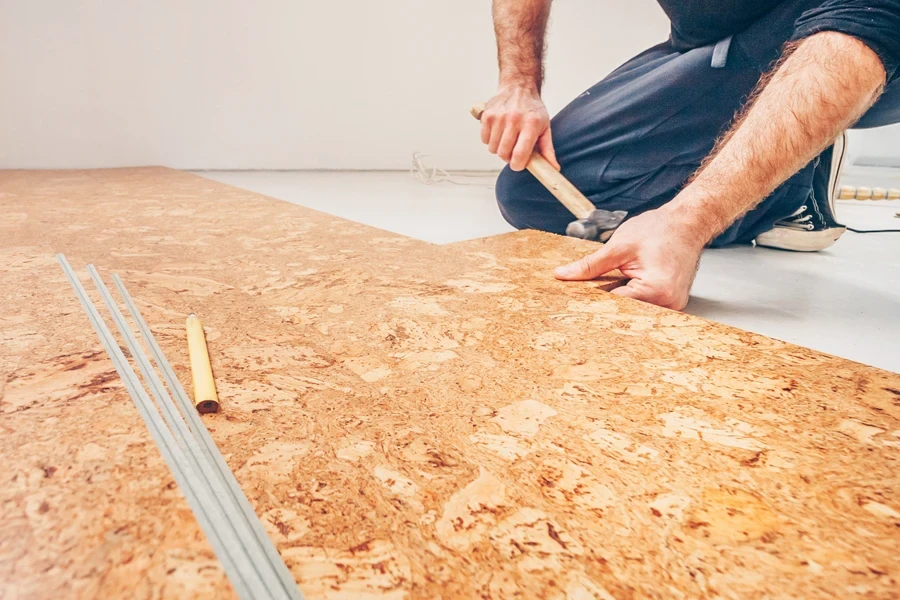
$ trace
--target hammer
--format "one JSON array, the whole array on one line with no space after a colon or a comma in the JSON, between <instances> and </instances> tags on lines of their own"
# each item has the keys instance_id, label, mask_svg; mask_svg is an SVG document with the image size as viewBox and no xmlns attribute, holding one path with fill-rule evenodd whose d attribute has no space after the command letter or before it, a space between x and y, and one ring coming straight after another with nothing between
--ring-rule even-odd
<instances>
[{"instance_id":1,"label":"hammer","mask_svg":"<svg viewBox=\"0 0 900 600\"><path fill-rule=\"evenodd\" d=\"M537 152L533 152L525 168L537 179L541 182L552 195L577 218L566 227L566 236L596 241L606 241L627 216L627 211L609 211L597 208L570 182L541 155ZM473 106L469 111L479 121L485 109L484 103Z\"/></svg>"}]
</instances>

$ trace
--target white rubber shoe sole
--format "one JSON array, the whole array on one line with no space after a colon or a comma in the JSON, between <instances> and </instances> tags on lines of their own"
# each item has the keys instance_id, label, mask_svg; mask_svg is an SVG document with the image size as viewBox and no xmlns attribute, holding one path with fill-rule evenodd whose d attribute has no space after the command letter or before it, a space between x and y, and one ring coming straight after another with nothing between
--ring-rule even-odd
<instances>
[{"instance_id":1,"label":"white rubber shoe sole","mask_svg":"<svg viewBox=\"0 0 900 600\"><path fill-rule=\"evenodd\" d=\"M838 227L815 231L811 231L783 226L776 225L773 229L758 235L755 240L756 245L792 251L811 252L823 250L834 244L846 231L846 227ZM830 169L827 201L833 217L835 213L835 200L838 190L838 186L847 154L846 132L842 132L835 140Z\"/></svg>"},{"instance_id":2,"label":"white rubber shoe sole","mask_svg":"<svg viewBox=\"0 0 900 600\"><path fill-rule=\"evenodd\" d=\"M775 228L756 236L756 245L786 250L805 252L813 252L823 250L834 244L847 229L843 227L814 231L799 230L776 226Z\"/></svg>"}]
</instances>

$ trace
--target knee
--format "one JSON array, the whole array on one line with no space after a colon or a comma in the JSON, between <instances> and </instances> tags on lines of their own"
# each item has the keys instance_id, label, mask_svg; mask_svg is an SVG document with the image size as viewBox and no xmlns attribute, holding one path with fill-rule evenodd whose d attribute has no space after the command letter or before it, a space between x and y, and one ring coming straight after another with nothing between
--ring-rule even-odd
<instances>
[{"instance_id":1,"label":"knee","mask_svg":"<svg viewBox=\"0 0 900 600\"><path fill-rule=\"evenodd\" d=\"M529 197L528 190L530 183L529 179L533 179L527 171L515 172L507 165L500 174L495 185L495 192L498 205L501 214L508 223L518 229L529 228L526 212L527 212L525 199Z\"/></svg>"},{"instance_id":2,"label":"knee","mask_svg":"<svg viewBox=\"0 0 900 600\"><path fill-rule=\"evenodd\" d=\"M563 235L569 222L573 220L572 214L528 171L514 172L507 165L499 176L495 188L498 205L501 214L508 223L518 229L534 229Z\"/></svg>"}]
</instances>

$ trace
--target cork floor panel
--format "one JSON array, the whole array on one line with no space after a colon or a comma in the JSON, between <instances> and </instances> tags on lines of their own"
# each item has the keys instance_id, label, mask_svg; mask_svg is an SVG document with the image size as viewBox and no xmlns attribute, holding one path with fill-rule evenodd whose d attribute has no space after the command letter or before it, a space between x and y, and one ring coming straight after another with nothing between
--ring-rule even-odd
<instances>
[{"instance_id":1,"label":"cork floor panel","mask_svg":"<svg viewBox=\"0 0 900 600\"><path fill-rule=\"evenodd\" d=\"M729 327L605 294L617 281L564 284L549 277L551 267L584 253L583 242L528 231L446 246L430 245L170 170L152 168L77 172L0 172L0 199L6 212L0 226L0 445L5 466L0 494L0 597L227 598L232 590L52 255L64 251L86 282L85 263L122 276L183 382L189 382L182 319L193 310L205 323L223 411L203 418L304 593L311 598L563 598L895 596L900 548L900 376Z\"/></svg>"}]
</instances>

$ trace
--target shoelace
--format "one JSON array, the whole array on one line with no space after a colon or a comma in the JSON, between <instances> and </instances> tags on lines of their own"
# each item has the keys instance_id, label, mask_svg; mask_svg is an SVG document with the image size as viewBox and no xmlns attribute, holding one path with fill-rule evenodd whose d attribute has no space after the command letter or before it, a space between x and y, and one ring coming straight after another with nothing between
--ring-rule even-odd
<instances>
[{"instance_id":1,"label":"shoelace","mask_svg":"<svg viewBox=\"0 0 900 600\"><path fill-rule=\"evenodd\" d=\"M807 214L804 216L800 216L807 211L807 205L803 205L789 217L784 219L779 222L779 226L781 226L796 229L801 229L810 231L814 229L815 225L811 222L812 214Z\"/></svg>"}]
</instances>

